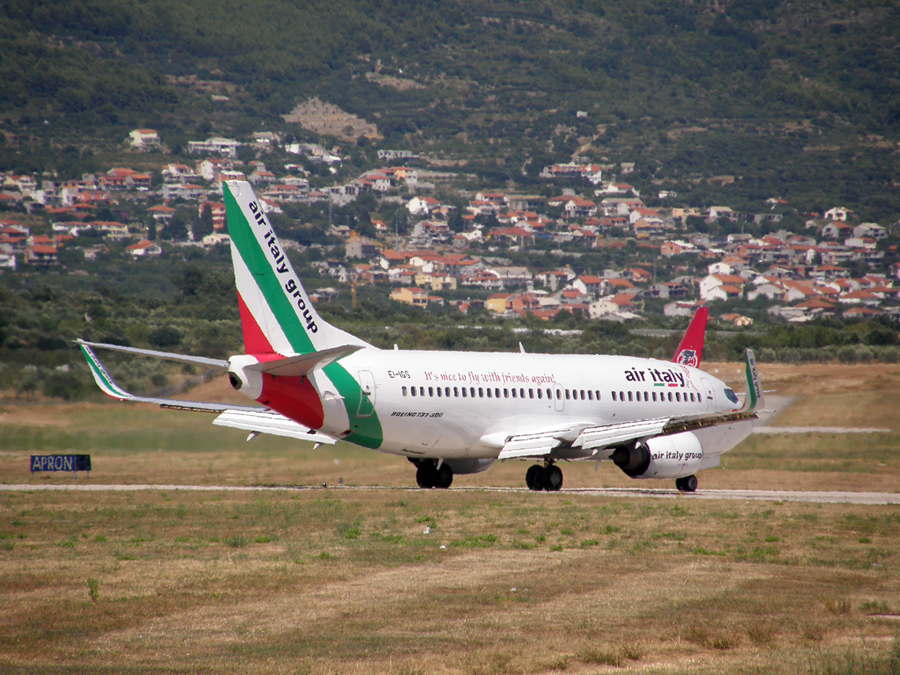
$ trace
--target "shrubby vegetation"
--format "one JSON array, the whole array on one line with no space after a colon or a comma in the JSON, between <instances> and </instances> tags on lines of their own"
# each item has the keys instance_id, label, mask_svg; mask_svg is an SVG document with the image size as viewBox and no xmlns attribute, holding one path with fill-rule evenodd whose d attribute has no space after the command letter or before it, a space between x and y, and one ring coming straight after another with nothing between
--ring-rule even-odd
<instances>
[{"instance_id":1,"label":"shrubby vegetation","mask_svg":"<svg viewBox=\"0 0 900 675\"><path fill-rule=\"evenodd\" d=\"M80 353L71 342L75 338L224 359L243 350L232 271L214 259L207 266L194 261L151 261L131 267L142 278L141 292L127 293L101 283L92 288L60 287L56 276L35 277L27 289L0 287L0 379L21 397L41 395L69 400L100 396ZM537 353L606 353L670 359L687 320L654 319L657 326L673 329L668 337L649 337L631 332L652 322L625 324L590 321L564 313L547 323L531 317L521 320L499 319L480 309L463 316L455 308L432 306L423 310L387 300L384 288L357 287L355 307L350 291L317 306L324 318L381 348L452 350L518 351L520 342L527 351ZM704 352L704 360L741 360L745 347L752 347L762 362L833 361L843 363L900 362L897 327L887 321L853 322L830 320L802 325L762 324L753 330L717 332L711 324ZM186 366L105 352L101 356L116 380L128 390L172 394L201 380L204 374ZM329 279L315 277L304 280L310 290L329 284Z\"/></svg>"}]
</instances>

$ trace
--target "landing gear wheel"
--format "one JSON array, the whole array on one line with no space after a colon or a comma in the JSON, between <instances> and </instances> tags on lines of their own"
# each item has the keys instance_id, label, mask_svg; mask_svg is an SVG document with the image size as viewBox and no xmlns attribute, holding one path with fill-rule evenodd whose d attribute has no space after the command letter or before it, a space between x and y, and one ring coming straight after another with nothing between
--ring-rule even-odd
<instances>
[{"instance_id":1,"label":"landing gear wheel","mask_svg":"<svg viewBox=\"0 0 900 675\"><path fill-rule=\"evenodd\" d=\"M449 465L443 463L440 468L436 470L436 476L435 487L442 489L450 488L453 480L453 472Z\"/></svg>"},{"instance_id":2,"label":"landing gear wheel","mask_svg":"<svg viewBox=\"0 0 900 675\"><path fill-rule=\"evenodd\" d=\"M563 475L561 469L555 465L550 465L543 469L543 488L547 491L558 491L561 489L563 481Z\"/></svg>"},{"instance_id":3,"label":"landing gear wheel","mask_svg":"<svg viewBox=\"0 0 900 675\"><path fill-rule=\"evenodd\" d=\"M529 489L533 491L539 491L543 489L543 476L544 470L542 466L538 465L533 465L526 471L526 484Z\"/></svg>"},{"instance_id":4,"label":"landing gear wheel","mask_svg":"<svg viewBox=\"0 0 900 675\"><path fill-rule=\"evenodd\" d=\"M435 464L429 461L424 461L419 464L416 473L416 480L419 487L425 489L430 489L436 487L438 478L438 473L436 469Z\"/></svg>"},{"instance_id":5,"label":"landing gear wheel","mask_svg":"<svg viewBox=\"0 0 900 675\"><path fill-rule=\"evenodd\" d=\"M690 475L690 476L679 478L675 480L676 487L680 492L691 493L695 492L698 486L698 481L695 475Z\"/></svg>"}]
</instances>

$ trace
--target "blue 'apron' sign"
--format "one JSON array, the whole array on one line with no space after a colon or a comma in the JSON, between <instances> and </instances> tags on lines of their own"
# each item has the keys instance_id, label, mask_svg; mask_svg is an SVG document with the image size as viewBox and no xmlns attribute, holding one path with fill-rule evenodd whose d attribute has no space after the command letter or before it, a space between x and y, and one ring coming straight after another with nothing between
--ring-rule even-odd
<instances>
[{"instance_id":1,"label":"blue 'apron' sign","mask_svg":"<svg viewBox=\"0 0 900 675\"><path fill-rule=\"evenodd\" d=\"M46 471L62 471L75 473L78 471L91 471L91 462L90 455L43 455L45 456L32 455L30 458L30 469L32 473Z\"/></svg>"}]
</instances>

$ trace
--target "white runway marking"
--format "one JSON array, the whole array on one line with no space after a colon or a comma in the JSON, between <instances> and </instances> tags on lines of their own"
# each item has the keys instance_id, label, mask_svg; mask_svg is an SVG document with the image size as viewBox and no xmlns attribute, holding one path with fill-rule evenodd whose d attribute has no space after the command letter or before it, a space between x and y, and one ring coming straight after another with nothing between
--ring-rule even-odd
<instances>
[{"instance_id":1,"label":"white runway marking","mask_svg":"<svg viewBox=\"0 0 900 675\"><path fill-rule=\"evenodd\" d=\"M557 493L536 492L534 498L546 498L555 495L573 496L577 495L618 498L648 498L667 499L671 498L713 500L776 501L814 503L834 503L868 505L900 505L900 493L852 492L830 492L755 490L724 490L702 489L692 494L683 494L670 489L630 488L565 488ZM22 484L0 485L0 492L72 491L79 492L194 491L209 492L224 491L247 492L309 490L385 490L406 491L420 489L412 487L355 486L337 486L325 488L320 486L221 486L122 484L34 485ZM498 493L529 493L528 488L493 487L454 487L450 491Z\"/></svg>"}]
</instances>

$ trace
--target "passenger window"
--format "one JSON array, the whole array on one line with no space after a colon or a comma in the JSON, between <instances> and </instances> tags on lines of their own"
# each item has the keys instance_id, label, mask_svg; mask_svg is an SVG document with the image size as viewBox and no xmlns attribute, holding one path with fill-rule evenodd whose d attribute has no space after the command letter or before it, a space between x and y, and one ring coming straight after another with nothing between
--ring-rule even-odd
<instances>
[{"instance_id":1,"label":"passenger window","mask_svg":"<svg viewBox=\"0 0 900 675\"><path fill-rule=\"evenodd\" d=\"M530 388L529 391L529 398L532 399L534 398L534 390Z\"/></svg>"},{"instance_id":2,"label":"passenger window","mask_svg":"<svg viewBox=\"0 0 900 675\"><path fill-rule=\"evenodd\" d=\"M538 399L542 399L542 390L538 389L537 391L537 395Z\"/></svg>"},{"instance_id":3,"label":"passenger window","mask_svg":"<svg viewBox=\"0 0 900 675\"><path fill-rule=\"evenodd\" d=\"M673 400L673 396L672 392L668 392L668 402L672 402Z\"/></svg>"},{"instance_id":4,"label":"passenger window","mask_svg":"<svg viewBox=\"0 0 900 675\"><path fill-rule=\"evenodd\" d=\"M462 397L465 398L467 397L467 391L465 387L462 387L461 389Z\"/></svg>"},{"instance_id":5,"label":"passenger window","mask_svg":"<svg viewBox=\"0 0 900 675\"><path fill-rule=\"evenodd\" d=\"M643 395L644 400L645 402L649 401L649 394L646 390Z\"/></svg>"},{"instance_id":6,"label":"passenger window","mask_svg":"<svg viewBox=\"0 0 900 675\"><path fill-rule=\"evenodd\" d=\"M480 386L478 389L478 394L479 398L483 398L484 397L484 393L482 388Z\"/></svg>"},{"instance_id":7,"label":"passenger window","mask_svg":"<svg viewBox=\"0 0 900 675\"><path fill-rule=\"evenodd\" d=\"M617 401L617 394L614 390L612 393L612 397L613 401Z\"/></svg>"},{"instance_id":8,"label":"passenger window","mask_svg":"<svg viewBox=\"0 0 900 675\"><path fill-rule=\"evenodd\" d=\"M681 396L680 392L676 392L675 396L676 398L676 402L681 402Z\"/></svg>"},{"instance_id":9,"label":"passenger window","mask_svg":"<svg viewBox=\"0 0 900 675\"><path fill-rule=\"evenodd\" d=\"M470 389L470 397L475 398L475 389L476 388L472 387Z\"/></svg>"},{"instance_id":10,"label":"passenger window","mask_svg":"<svg viewBox=\"0 0 900 675\"><path fill-rule=\"evenodd\" d=\"M495 398L500 398L500 390L499 388L495 388L494 393L495 391Z\"/></svg>"},{"instance_id":11,"label":"passenger window","mask_svg":"<svg viewBox=\"0 0 900 675\"><path fill-rule=\"evenodd\" d=\"M415 397L416 395L416 389L415 387L411 387L410 390L411 396Z\"/></svg>"},{"instance_id":12,"label":"passenger window","mask_svg":"<svg viewBox=\"0 0 900 675\"><path fill-rule=\"evenodd\" d=\"M653 391L655 392L652 392L652 401L655 402L657 401L657 392Z\"/></svg>"},{"instance_id":13,"label":"passenger window","mask_svg":"<svg viewBox=\"0 0 900 675\"><path fill-rule=\"evenodd\" d=\"M520 388L519 392L520 396L520 398L524 399L525 397L524 388Z\"/></svg>"},{"instance_id":14,"label":"passenger window","mask_svg":"<svg viewBox=\"0 0 900 675\"><path fill-rule=\"evenodd\" d=\"M570 400L570 391L567 389L565 389L565 398L566 400Z\"/></svg>"},{"instance_id":15,"label":"passenger window","mask_svg":"<svg viewBox=\"0 0 900 675\"><path fill-rule=\"evenodd\" d=\"M428 393L429 397L433 397L434 396L433 387L428 387Z\"/></svg>"},{"instance_id":16,"label":"passenger window","mask_svg":"<svg viewBox=\"0 0 900 675\"><path fill-rule=\"evenodd\" d=\"M459 396L458 389L459 388L455 387L453 389L453 395L454 397L458 397Z\"/></svg>"},{"instance_id":17,"label":"passenger window","mask_svg":"<svg viewBox=\"0 0 900 675\"><path fill-rule=\"evenodd\" d=\"M634 392L630 391L628 393L628 401L631 402L633 401L633 393Z\"/></svg>"},{"instance_id":18,"label":"passenger window","mask_svg":"<svg viewBox=\"0 0 900 675\"><path fill-rule=\"evenodd\" d=\"M408 387L404 386L402 388L402 396L406 397L407 395L407 388Z\"/></svg>"},{"instance_id":19,"label":"passenger window","mask_svg":"<svg viewBox=\"0 0 900 675\"><path fill-rule=\"evenodd\" d=\"M490 398L492 397L492 392L490 388L488 388L486 389L487 397Z\"/></svg>"},{"instance_id":20,"label":"passenger window","mask_svg":"<svg viewBox=\"0 0 900 675\"><path fill-rule=\"evenodd\" d=\"M436 392L438 397L440 397L442 396L442 392L440 387L437 387L437 392Z\"/></svg>"},{"instance_id":21,"label":"passenger window","mask_svg":"<svg viewBox=\"0 0 900 675\"><path fill-rule=\"evenodd\" d=\"M591 390L588 390L588 399L592 401L593 401L593 395Z\"/></svg>"},{"instance_id":22,"label":"passenger window","mask_svg":"<svg viewBox=\"0 0 900 675\"><path fill-rule=\"evenodd\" d=\"M595 390L595 394L596 398L597 401L601 400L600 390Z\"/></svg>"}]
</instances>

